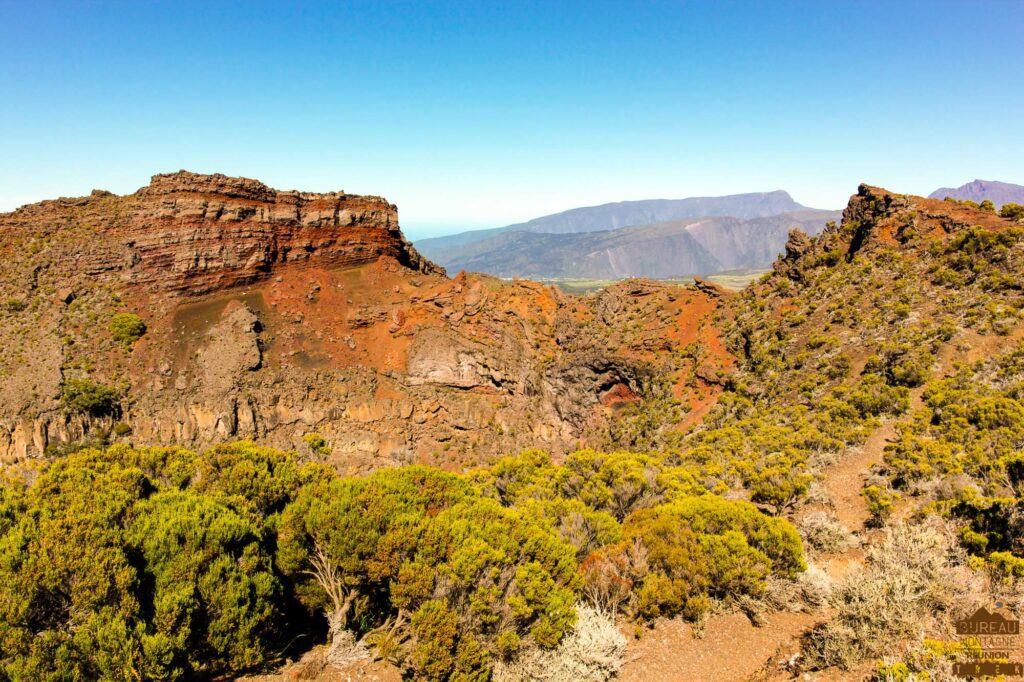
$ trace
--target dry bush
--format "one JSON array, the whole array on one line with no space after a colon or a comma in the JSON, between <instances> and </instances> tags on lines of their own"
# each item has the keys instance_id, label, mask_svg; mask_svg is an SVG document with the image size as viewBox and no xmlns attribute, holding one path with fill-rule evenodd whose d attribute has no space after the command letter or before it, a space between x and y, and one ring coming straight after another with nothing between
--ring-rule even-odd
<instances>
[{"instance_id":1,"label":"dry bush","mask_svg":"<svg viewBox=\"0 0 1024 682\"><path fill-rule=\"evenodd\" d=\"M359 661L371 658L371 654L365 643L358 641L353 633L348 630L340 630L334 634L330 642L325 656L326 662L336 666L343 667Z\"/></svg>"},{"instance_id":2,"label":"dry bush","mask_svg":"<svg viewBox=\"0 0 1024 682\"><path fill-rule=\"evenodd\" d=\"M810 505L816 505L831 506L833 502L829 494L820 481L816 480L810 483L804 503ZM836 453L828 453L827 456L817 457L813 455L808 465L808 469L816 475L820 475L823 469L827 466L824 462L834 463L837 458Z\"/></svg>"},{"instance_id":3,"label":"dry bush","mask_svg":"<svg viewBox=\"0 0 1024 682\"><path fill-rule=\"evenodd\" d=\"M798 530L808 546L815 551L821 553L836 553L846 550L851 544L852 538L848 529L844 526L833 516L821 511L807 513L797 524Z\"/></svg>"},{"instance_id":4,"label":"dry bush","mask_svg":"<svg viewBox=\"0 0 1024 682\"><path fill-rule=\"evenodd\" d=\"M635 539L620 552L601 550L595 552L582 563L581 570L584 576L583 596L600 611L615 614L620 607L631 599L633 588L648 572L647 551L639 539Z\"/></svg>"},{"instance_id":5,"label":"dry bush","mask_svg":"<svg viewBox=\"0 0 1024 682\"><path fill-rule=\"evenodd\" d=\"M868 658L883 656L909 637L918 635L938 614L953 607L955 593L963 588L956 582L962 579L954 564L960 559L952 550L953 544L947 530L939 524L919 525L901 524L887 529L884 540L869 550L866 568L852 575L833 591L831 602L836 612L834 618L808 633L804 649L807 662L812 667L838 666L847 669Z\"/></svg>"},{"instance_id":6,"label":"dry bush","mask_svg":"<svg viewBox=\"0 0 1024 682\"><path fill-rule=\"evenodd\" d=\"M834 588L832 579L824 570L810 563L807 570L798 576L797 582L800 589L799 595L801 603L809 609L817 609L827 604Z\"/></svg>"},{"instance_id":7,"label":"dry bush","mask_svg":"<svg viewBox=\"0 0 1024 682\"><path fill-rule=\"evenodd\" d=\"M994 580L990 579L990 595L987 601L1002 603L1006 609L1013 613L1015 618L1019 620L1024 620L1024 578L1012 578L1001 580Z\"/></svg>"},{"instance_id":8,"label":"dry bush","mask_svg":"<svg viewBox=\"0 0 1024 682\"><path fill-rule=\"evenodd\" d=\"M612 617L607 613L587 604L580 603L576 605L577 621L574 628L555 649L549 650L530 648L523 651L513 661L496 663L493 670L493 682L602 682L614 678L623 664L626 647L626 639L618 630Z\"/></svg>"},{"instance_id":9,"label":"dry bush","mask_svg":"<svg viewBox=\"0 0 1024 682\"><path fill-rule=\"evenodd\" d=\"M820 609L827 604L832 590L832 580L824 571L813 564L809 564L807 570L801 573L795 578L771 576L767 579L765 591L758 596L742 595L734 600L736 606L748 616L753 624L759 627L765 625L769 614L780 611L812 611Z\"/></svg>"}]
</instances>

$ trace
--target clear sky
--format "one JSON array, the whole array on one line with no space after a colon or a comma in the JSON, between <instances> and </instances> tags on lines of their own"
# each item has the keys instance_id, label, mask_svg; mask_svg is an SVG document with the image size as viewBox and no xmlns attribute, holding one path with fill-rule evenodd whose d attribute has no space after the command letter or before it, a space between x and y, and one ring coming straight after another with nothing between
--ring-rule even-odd
<instances>
[{"instance_id":1,"label":"clear sky","mask_svg":"<svg viewBox=\"0 0 1024 682\"><path fill-rule=\"evenodd\" d=\"M43 0L0 0L0 211L45 198L85 194L95 186L126 194L147 183L150 174L181 169L255 177L277 188L380 194L398 204L403 228L412 237L506 224L578 206L628 199L666 198L786 189L802 204L839 208L862 180L904 192L923 193L978 178L1024 183L1024 2L754 2L565 2L226 2L47 2Z\"/></svg>"}]
</instances>

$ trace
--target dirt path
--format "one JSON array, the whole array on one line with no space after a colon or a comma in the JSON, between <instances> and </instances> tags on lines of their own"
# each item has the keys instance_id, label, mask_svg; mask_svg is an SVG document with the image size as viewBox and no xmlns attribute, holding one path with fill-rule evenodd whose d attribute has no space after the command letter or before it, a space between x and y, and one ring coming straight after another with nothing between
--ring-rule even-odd
<instances>
[{"instance_id":1,"label":"dirt path","mask_svg":"<svg viewBox=\"0 0 1024 682\"><path fill-rule=\"evenodd\" d=\"M715 682L746 679L761 670L769 659L784 659L799 651L798 637L820 620L820 616L804 613L780 612L769 616L764 627L755 627L744 614L721 615L710 618L705 626L703 638L695 638L691 626L679 620L661 620L640 639L631 642L627 654L627 661L618 678L624 682Z\"/></svg>"},{"instance_id":2,"label":"dirt path","mask_svg":"<svg viewBox=\"0 0 1024 682\"><path fill-rule=\"evenodd\" d=\"M887 422L874 431L862 445L843 454L837 462L829 467L822 480L822 485L834 505L834 512L839 521L851 532L861 532L870 516L866 503L861 494L864 479L872 466L882 461L885 446L896 438L896 427L894 422Z\"/></svg>"}]
</instances>

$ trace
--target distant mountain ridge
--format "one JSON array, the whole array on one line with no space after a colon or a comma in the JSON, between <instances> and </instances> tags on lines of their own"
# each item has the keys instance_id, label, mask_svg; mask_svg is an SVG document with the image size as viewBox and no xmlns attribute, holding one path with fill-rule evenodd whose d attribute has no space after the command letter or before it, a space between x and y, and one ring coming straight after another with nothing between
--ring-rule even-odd
<instances>
[{"instance_id":1,"label":"distant mountain ridge","mask_svg":"<svg viewBox=\"0 0 1024 682\"><path fill-rule=\"evenodd\" d=\"M670 200L662 199L618 202L570 210L503 227L416 241L418 251L453 271L463 269L507 277L576 278L669 277L768 268L784 246L789 230L796 226L811 234L820 233L828 220L839 219L841 213L808 208L796 202L786 191L780 191Z\"/></svg>"},{"instance_id":2,"label":"distant mountain ridge","mask_svg":"<svg viewBox=\"0 0 1024 682\"><path fill-rule=\"evenodd\" d=\"M628 277L666 278L717 273L735 270L768 269L782 250L790 230L797 227L812 235L820 234L828 220L839 220L841 213L811 209L743 220L726 216L712 216L660 222L612 230L555 234L519 231L499 233L485 240L450 248L444 263L452 270L480 271L502 277L618 279Z\"/></svg>"},{"instance_id":3,"label":"distant mountain ridge","mask_svg":"<svg viewBox=\"0 0 1024 682\"><path fill-rule=\"evenodd\" d=\"M997 209L1003 205L1009 203L1024 204L1024 186L1005 182L976 179L957 188L940 188L930 194L928 198L941 199L951 197L960 200L969 200L977 202L988 199L994 203Z\"/></svg>"},{"instance_id":4,"label":"distant mountain ridge","mask_svg":"<svg viewBox=\"0 0 1024 682\"><path fill-rule=\"evenodd\" d=\"M660 199L614 202L595 206L577 208L498 228L469 231L457 234L419 240L416 244L418 248L443 260L446 249L482 240L503 232L532 232L554 234L612 230L632 226L689 218L708 216L730 216L738 218L755 218L808 209L797 202L784 190L770 192L738 194L715 197L696 197L672 200Z\"/></svg>"},{"instance_id":5,"label":"distant mountain ridge","mask_svg":"<svg viewBox=\"0 0 1024 682\"><path fill-rule=\"evenodd\" d=\"M727 215L738 218L750 218L767 216L806 208L793 200L787 192L778 190L773 192L740 194L717 197L700 197L671 200L664 199L616 202L592 207L578 208L508 226L504 230L549 233L573 233L610 230L683 218Z\"/></svg>"}]
</instances>

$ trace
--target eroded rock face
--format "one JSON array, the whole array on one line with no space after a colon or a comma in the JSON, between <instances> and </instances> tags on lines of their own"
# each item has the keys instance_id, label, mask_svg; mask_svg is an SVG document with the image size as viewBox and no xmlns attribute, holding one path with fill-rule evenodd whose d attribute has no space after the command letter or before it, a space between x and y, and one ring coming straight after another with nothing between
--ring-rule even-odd
<instances>
[{"instance_id":1,"label":"eroded rock face","mask_svg":"<svg viewBox=\"0 0 1024 682\"><path fill-rule=\"evenodd\" d=\"M419 460L457 469L529 446L545 447L557 455L588 441L619 406L640 397L643 382L663 373L684 401L696 387L705 406L717 389L675 352L690 342L720 348L711 319L725 294L643 281L630 281L581 299L540 284L461 273L453 279L418 255L399 232L395 207L379 197L277 191L254 180L183 172L156 176L150 185L124 198L100 191L88 197L42 202L0 217L0 436L0 462L40 456L49 448L103 435L148 445L177 444L198 448L241 437L284 448L303 448L302 436L315 430L331 441L331 461L345 473ZM83 379L118 390L124 399L112 415L70 413L59 398L69 379ZM128 346L115 342L107 325L117 312L137 313L147 325L146 336ZM727 365L723 352L713 357Z\"/></svg>"},{"instance_id":2,"label":"eroded rock face","mask_svg":"<svg viewBox=\"0 0 1024 682\"><path fill-rule=\"evenodd\" d=\"M518 376L522 359L517 346L512 344L506 347L504 353L496 354L481 345L440 330L428 329L417 335L409 351L406 374L409 385L423 385L430 384L464 389L483 388L497 389L506 386L513 392L522 392L526 389L527 377Z\"/></svg>"},{"instance_id":3,"label":"eroded rock face","mask_svg":"<svg viewBox=\"0 0 1024 682\"><path fill-rule=\"evenodd\" d=\"M260 323L255 313L244 304L240 304L221 321L212 327L208 335L208 339L197 355L198 364L202 371L201 375L203 384L206 391L215 395L230 391L235 385L237 378L245 372L254 371L260 368L262 356L258 334Z\"/></svg>"},{"instance_id":4,"label":"eroded rock face","mask_svg":"<svg viewBox=\"0 0 1024 682\"><path fill-rule=\"evenodd\" d=\"M151 184L124 198L101 192L79 199L61 199L23 207L0 218L0 228L53 230L61 223L75 222L98 233L99 241L81 264L93 275L117 275L123 282L155 293L195 296L258 281L283 264L306 264L321 267L344 267L368 263L386 255L413 269L433 273L444 272L418 254L399 232L396 207L380 197L348 195L340 191L322 194L275 190L255 180L181 172L153 176Z\"/></svg>"}]
</instances>

